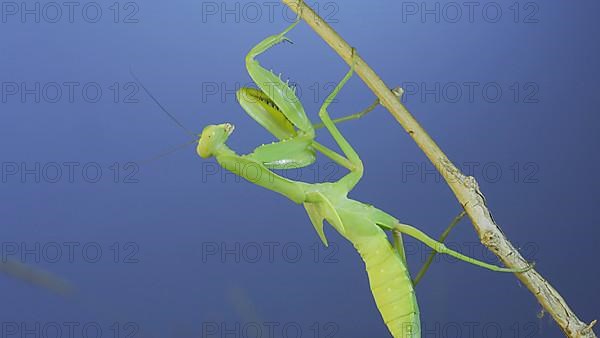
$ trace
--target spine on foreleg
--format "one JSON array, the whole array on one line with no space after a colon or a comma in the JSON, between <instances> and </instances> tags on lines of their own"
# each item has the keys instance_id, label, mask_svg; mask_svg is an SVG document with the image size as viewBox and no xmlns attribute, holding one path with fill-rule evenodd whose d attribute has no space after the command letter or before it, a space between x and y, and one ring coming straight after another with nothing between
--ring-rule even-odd
<instances>
[{"instance_id":1,"label":"spine on foreleg","mask_svg":"<svg viewBox=\"0 0 600 338\"><path fill-rule=\"evenodd\" d=\"M385 234L381 231L375 235L363 236L352 241L365 263L371 289L378 308L387 326L394 338L403 338L407 337L414 338L420 337L420 331L419 310L410 276L405 265L391 246Z\"/></svg>"}]
</instances>

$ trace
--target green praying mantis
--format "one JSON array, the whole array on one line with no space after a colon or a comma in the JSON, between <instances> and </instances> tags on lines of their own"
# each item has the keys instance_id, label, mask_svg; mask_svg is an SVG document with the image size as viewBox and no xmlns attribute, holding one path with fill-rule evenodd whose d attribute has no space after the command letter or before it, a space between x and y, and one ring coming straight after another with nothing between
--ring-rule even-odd
<instances>
[{"instance_id":1,"label":"green praying mantis","mask_svg":"<svg viewBox=\"0 0 600 338\"><path fill-rule=\"evenodd\" d=\"M373 206L347 197L362 178L364 167L360 157L338 129L336 123L358 118L372 109L373 105L363 112L334 120L329 116L328 107L354 73L354 64L323 103L318 113L320 119L341 150L343 155L322 145L315 141L315 129L322 125L312 125L292 87L272 72L262 67L255 58L277 44L290 40L285 36L298 22L297 20L281 33L266 38L250 50L245 59L248 73L260 89L242 88L237 93L238 102L250 116L277 138L277 142L259 146L251 154L239 155L225 144L234 130L234 125L228 123L206 126L197 140L197 154L203 158L215 157L221 166L255 184L276 192L305 207L311 222L324 245L328 243L323 229L325 220L355 247L365 264L371 290L380 313L393 337L420 337L419 310L412 281L406 263L401 237L395 237L395 247L390 243L386 231L408 235L422 242L438 253L444 253L469 263L495 271L519 273L530 269L507 269L483 262L449 249L442 243L435 240L413 226L401 223L397 218ZM316 150L350 171L336 182L312 183L290 180L275 173L270 169L300 168L312 164L315 160ZM165 110L142 85L143 89Z\"/></svg>"}]
</instances>

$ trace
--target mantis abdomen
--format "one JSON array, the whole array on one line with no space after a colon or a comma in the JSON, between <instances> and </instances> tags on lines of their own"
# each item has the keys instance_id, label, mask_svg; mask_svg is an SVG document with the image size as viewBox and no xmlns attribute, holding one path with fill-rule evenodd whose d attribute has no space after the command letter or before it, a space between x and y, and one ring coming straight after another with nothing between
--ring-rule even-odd
<instances>
[{"instance_id":1,"label":"mantis abdomen","mask_svg":"<svg viewBox=\"0 0 600 338\"><path fill-rule=\"evenodd\" d=\"M412 283L405 264L391 246L385 234L380 228L376 233L367 235L346 236L354 245L365 263L371 289L378 308L389 330L395 338L420 337L420 330L419 311ZM377 227L374 223L372 227Z\"/></svg>"}]
</instances>

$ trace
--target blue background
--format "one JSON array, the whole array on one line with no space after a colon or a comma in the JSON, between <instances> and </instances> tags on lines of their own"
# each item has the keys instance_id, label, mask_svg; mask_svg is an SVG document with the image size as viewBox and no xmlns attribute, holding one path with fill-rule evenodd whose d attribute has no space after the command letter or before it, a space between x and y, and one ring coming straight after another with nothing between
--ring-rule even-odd
<instances>
[{"instance_id":1,"label":"blue background","mask_svg":"<svg viewBox=\"0 0 600 338\"><path fill-rule=\"evenodd\" d=\"M56 21L54 8L40 3L40 22L4 1L0 31L0 80L3 86L0 113L2 256L44 269L69 281L78 291L68 299L2 274L0 321L49 328L51 323L79 322L78 337L84 324L101 326L103 337L127 336L132 326L140 329L134 337L225 337L225 328L234 329L233 337L253 337L254 323L269 337L265 323L277 322L274 336L294 337L294 327L301 327L304 337L382 337L389 335L375 307L361 261L348 242L327 228L333 248L323 249L303 209L280 196L216 170L215 160L201 160L191 146L150 163L147 159L189 140L135 84L128 70L130 66L165 107L196 133L210 123L233 122L237 127L229 144L242 154L271 139L236 103L233 89L250 81L243 60L246 52L261 39L283 29L294 16L276 2L144 1L118 4L119 18L112 3L96 3L103 11L94 24L94 6L83 16L84 2L77 2L71 23L66 9ZM401 85L413 89L405 104L455 163L465 170L470 163L499 225L586 322L598 317L598 187L598 118L600 62L598 44L600 2L589 0L573 2L549 1L506 3L477 2L472 18L461 2L462 17L456 18L455 8L440 3L440 17L409 12L423 2L311 2L358 51L390 87ZM560 337L561 332L513 275L495 273L444 257L436 262L416 291L428 337ZM380 108L362 120L348 123L340 128L361 155L367 171L352 197L371 203L437 238L460 208L446 184L435 179L432 166L390 114ZM260 58L262 63L298 83L307 113L314 121L321 101L348 68L303 22L289 34L295 45L278 46ZM344 89L330 111L335 116L356 112L375 98L356 76ZM483 260L497 262L478 242L470 222L463 220L449 239L454 248ZM308 181L332 180L344 173L321 159L320 163L289 175ZM410 238L407 242L410 269L416 272L428 251ZM79 245L70 260L65 249L56 257L49 250L68 241ZM21 84L33 89L39 83L39 103L33 94L22 95ZM71 103L64 82L78 82ZM21 163L39 173L39 183L32 173L22 177ZM53 102L53 82L63 89L62 96ZM478 82L471 101L464 84ZM439 84L438 96L424 93L422 85L430 89ZM76 162L72 181L64 162ZM62 168L62 176L54 179L53 162ZM96 86L103 90L97 102L92 102ZM457 85L464 90L460 99L451 90ZM493 89L500 87L503 93L495 103ZM23 245L15 254L8 250L14 244ZM103 173L93 184L97 166ZM318 138L332 145L325 132ZM85 84L92 87L85 96L81 91ZM103 250L82 252L84 246ZM16 2L33 8L36 2ZM503 10L496 18L495 4ZM93 167L84 175L83 166Z\"/></svg>"}]
</instances>

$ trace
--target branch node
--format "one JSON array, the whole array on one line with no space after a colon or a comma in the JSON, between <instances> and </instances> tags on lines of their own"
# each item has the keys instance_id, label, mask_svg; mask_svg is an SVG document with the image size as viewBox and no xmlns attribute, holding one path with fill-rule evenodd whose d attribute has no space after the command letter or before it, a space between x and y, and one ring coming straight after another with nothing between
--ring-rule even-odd
<instances>
[{"instance_id":1,"label":"branch node","mask_svg":"<svg viewBox=\"0 0 600 338\"><path fill-rule=\"evenodd\" d=\"M489 249L497 253L499 250L498 246L500 241L496 232L492 231L484 231L480 239L481 243Z\"/></svg>"},{"instance_id":2,"label":"branch node","mask_svg":"<svg viewBox=\"0 0 600 338\"><path fill-rule=\"evenodd\" d=\"M585 336L592 332L591 331L593 327L597 322L597 320L593 320L592 322L583 329L582 329L580 333L584 336Z\"/></svg>"}]
</instances>

